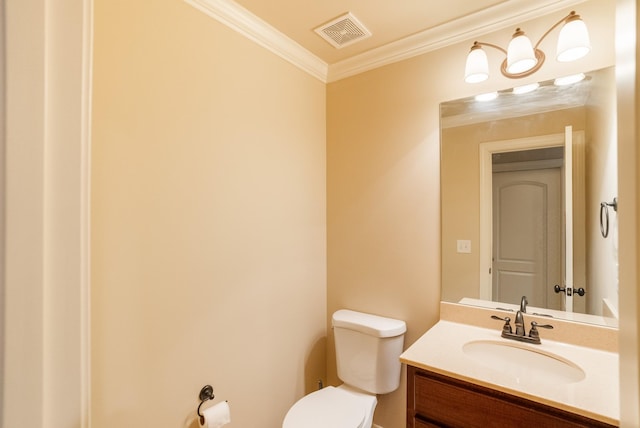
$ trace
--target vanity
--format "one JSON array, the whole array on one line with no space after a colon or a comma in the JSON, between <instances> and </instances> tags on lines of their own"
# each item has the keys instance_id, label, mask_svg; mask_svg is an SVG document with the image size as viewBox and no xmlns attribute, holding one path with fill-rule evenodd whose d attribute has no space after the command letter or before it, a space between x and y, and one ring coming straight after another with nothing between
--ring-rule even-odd
<instances>
[{"instance_id":1,"label":"vanity","mask_svg":"<svg viewBox=\"0 0 640 428\"><path fill-rule=\"evenodd\" d=\"M616 161L601 162L617 143L607 135L616 128L614 67L588 72L580 82L568 87L557 86L555 80L543 81L533 93L523 95L509 89L498 91L498 99L484 105L474 98L449 101L440 105L441 159L441 247L442 263L440 320L399 357L407 367L407 426L415 428L436 427L612 427L620 424L617 313L617 239L604 231L618 220L613 210L608 215L606 209L617 196ZM595 210L600 202L600 218Z\"/></svg>"},{"instance_id":2,"label":"vanity","mask_svg":"<svg viewBox=\"0 0 640 428\"><path fill-rule=\"evenodd\" d=\"M608 327L582 324L553 319L554 330L541 330L541 344L523 343L501 337L502 322L491 319L491 315L505 316L510 313L486 308L477 308L443 302L441 306L441 320L405 351L400 358L407 367L407 427L419 428L434 427L610 427L619 425L619 410L617 336L616 330ZM547 318L524 314L528 332L530 322L547 323Z\"/></svg>"},{"instance_id":3,"label":"vanity","mask_svg":"<svg viewBox=\"0 0 640 428\"><path fill-rule=\"evenodd\" d=\"M408 402L407 427L420 428L449 426L472 427L500 426L505 427L532 426L539 427L613 427L613 425L569 412L531 400L509 394L427 370L409 366L407 383L408 387Z\"/></svg>"}]
</instances>

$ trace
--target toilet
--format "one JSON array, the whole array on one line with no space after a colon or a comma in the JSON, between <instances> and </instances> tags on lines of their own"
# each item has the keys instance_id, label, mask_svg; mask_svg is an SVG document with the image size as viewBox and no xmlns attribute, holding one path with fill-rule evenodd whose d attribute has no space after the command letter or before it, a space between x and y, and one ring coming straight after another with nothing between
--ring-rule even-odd
<instances>
[{"instance_id":1,"label":"toilet","mask_svg":"<svg viewBox=\"0 0 640 428\"><path fill-rule=\"evenodd\" d=\"M399 358L403 348L406 325L404 321L343 309L335 312L332 317L334 333L338 376L344 383L337 387L329 386L307 395L295 403L286 414L282 428L371 428L377 400L376 395L389 393L397 389L400 383L401 365Z\"/></svg>"}]
</instances>

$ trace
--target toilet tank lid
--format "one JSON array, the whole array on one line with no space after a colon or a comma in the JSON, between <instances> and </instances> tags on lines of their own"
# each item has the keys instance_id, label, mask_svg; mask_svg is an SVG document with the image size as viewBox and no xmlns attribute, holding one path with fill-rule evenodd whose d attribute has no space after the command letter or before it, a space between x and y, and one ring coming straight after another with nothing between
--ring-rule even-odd
<instances>
[{"instance_id":1,"label":"toilet tank lid","mask_svg":"<svg viewBox=\"0 0 640 428\"><path fill-rule=\"evenodd\" d=\"M358 331L376 337L382 338L399 336L406 332L406 325L405 321L364 313L343 309L337 311L333 314L332 321L333 327L338 327Z\"/></svg>"}]
</instances>

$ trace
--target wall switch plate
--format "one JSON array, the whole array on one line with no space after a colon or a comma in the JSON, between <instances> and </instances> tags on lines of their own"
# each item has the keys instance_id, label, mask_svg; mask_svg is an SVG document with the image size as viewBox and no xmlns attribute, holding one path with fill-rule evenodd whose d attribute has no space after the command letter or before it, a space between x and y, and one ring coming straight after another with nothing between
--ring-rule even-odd
<instances>
[{"instance_id":1,"label":"wall switch plate","mask_svg":"<svg viewBox=\"0 0 640 428\"><path fill-rule=\"evenodd\" d=\"M457 240L457 252L460 253L471 253L471 241L469 240Z\"/></svg>"}]
</instances>

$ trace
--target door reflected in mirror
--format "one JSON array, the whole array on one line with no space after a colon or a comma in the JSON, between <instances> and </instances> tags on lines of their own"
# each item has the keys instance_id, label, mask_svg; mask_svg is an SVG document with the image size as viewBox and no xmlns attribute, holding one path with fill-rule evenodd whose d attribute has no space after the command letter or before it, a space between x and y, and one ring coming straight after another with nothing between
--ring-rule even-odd
<instances>
[{"instance_id":1,"label":"door reflected in mirror","mask_svg":"<svg viewBox=\"0 0 640 428\"><path fill-rule=\"evenodd\" d=\"M612 325L616 325L618 303L617 220L615 210L608 211L610 233L605 239L600 231L601 203L613 201L617 194L617 166L615 73L612 67L585 74L585 79L572 85L556 86L553 81L541 82L537 90L524 94L501 90L497 99L483 103L471 98L441 103L442 293L443 301L464 303L518 310L521 296L527 296L532 312L581 321Z\"/></svg>"}]
</instances>

